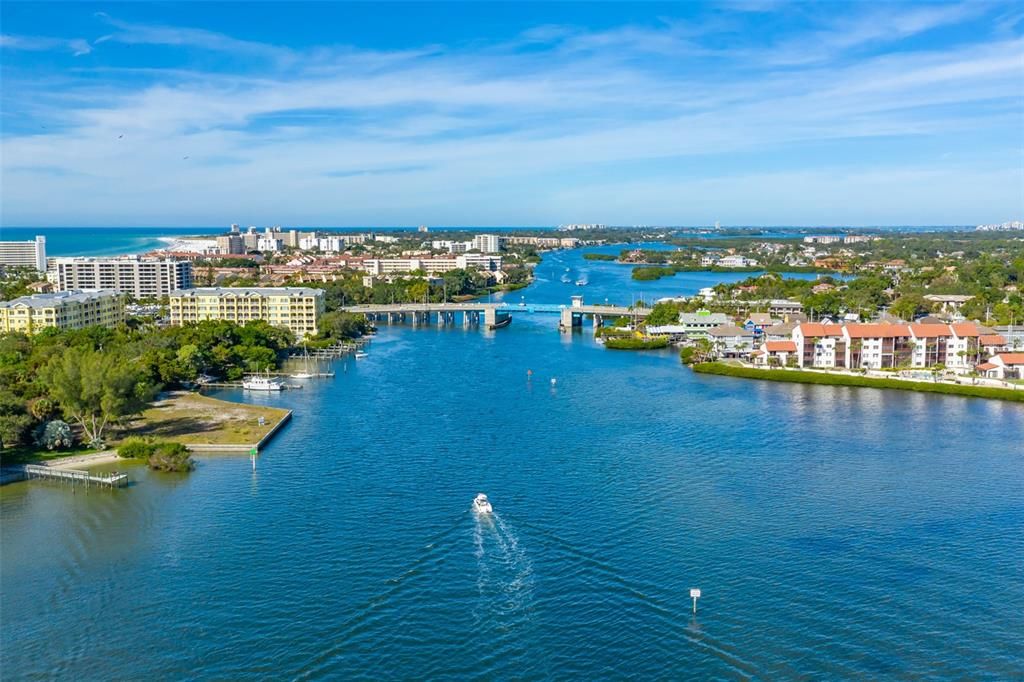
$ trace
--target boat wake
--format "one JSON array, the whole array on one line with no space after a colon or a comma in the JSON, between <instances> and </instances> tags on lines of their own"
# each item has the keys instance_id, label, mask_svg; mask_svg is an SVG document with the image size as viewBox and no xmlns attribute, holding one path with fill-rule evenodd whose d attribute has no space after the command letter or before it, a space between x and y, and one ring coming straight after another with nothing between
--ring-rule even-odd
<instances>
[{"instance_id":1,"label":"boat wake","mask_svg":"<svg viewBox=\"0 0 1024 682\"><path fill-rule=\"evenodd\" d=\"M479 602L474 611L474 617L478 626L486 622L504 628L513 628L529 619L533 604L534 575L532 563L520 544L518 536L498 513L476 516L473 538L478 569L477 586Z\"/></svg>"}]
</instances>

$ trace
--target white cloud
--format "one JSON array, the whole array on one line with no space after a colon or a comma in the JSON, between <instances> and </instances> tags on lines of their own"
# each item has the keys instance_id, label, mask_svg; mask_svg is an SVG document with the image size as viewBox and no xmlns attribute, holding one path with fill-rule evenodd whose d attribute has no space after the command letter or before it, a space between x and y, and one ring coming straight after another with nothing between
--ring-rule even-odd
<instances>
[{"instance_id":1,"label":"white cloud","mask_svg":"<svg viewBox=\"0 0 1024 682\"><path fill-rule=\"evenodd\" d=\"M89 54L93 49L86 39L67 39L37 36L20 36L5 34L0 36L0 48L13 50L36 51L48 51L55 50L70 51L75 57Z\"/></svg>"},{"instance_id":2,"label":"white cloud","mask_svg":"<svg viewBox=\"0 0 1024 682\"><path fill-rule=\"evenodd\" d=\"M4 223L104 221L103 216L138 223L265 221L386 224L427 222L556 223L582 213L601 222L699 222L684 213L716 214L731 222L792 222L781 217L816 210L846 217L838 222L875 222L883 210L908 217L923 200L922 222L957 222L984 205L1001 214L1022 210L1018 188L1024 172L983 148L977 164L930 175L920 161L890 154L867 171L855 150L849 158L822 156L810 171L793 172L792 152L854 139L877 145L889 140L934 139L943 152L982 130L1019 130L1023 42L1017 37L961 44L954 49L885 53L849 60L845 51L914 34L973 15L964 8L910 8L900 13L887 9L891 24L876 30L865 20L830 24L815 35L815 60L778 70L758 67L785 54L786 47L757 44L729 52L709 47L703 32L721 29L666 23L655 29L632 26L600 32L553 26L539 27L506 44L487 46L419 46L391 52L332 46L301 50L246 41L199 29L143 26L106 19L115 31L103 42L165 45L266 58L267 68L239 73L153 69L107 72L92 70L62 87L16 82L12 85L41 118L61 120L58 130L3 135ZM692 178L709 158L728 158L730 167L696 183ZM766 210L762 218L726 218L726 207L740 205ZM848 182L857 201L838 207L841 182ZM779 167L771 172L748 173L747 163ZM958 174L979 199L952 187ZM943 188L942 200L924 198L932 185ZM887 195L885 201L864 201L875 190ZM48 196L69 197L63 206L44 199ZM637 178L620 181L625 167Z\"/></svg>"}]
</instances>

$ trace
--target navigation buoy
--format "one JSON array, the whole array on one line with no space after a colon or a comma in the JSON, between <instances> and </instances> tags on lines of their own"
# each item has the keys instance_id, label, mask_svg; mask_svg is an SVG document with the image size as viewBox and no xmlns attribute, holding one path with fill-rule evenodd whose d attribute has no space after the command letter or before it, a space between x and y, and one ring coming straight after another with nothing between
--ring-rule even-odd
<instances>
[{"instance_id":1,"label":"navigation buoy","mask_svg":"<svg viewBox=\"0 0 1024 682\"><path fill-rule=\"evenodd\" d=\"M693 601L693 613L696 614L697 612L697 601L701 596L701 590L698 588L690 588L690 596Z\"/></svg>"},{"instance_id":2,"label":"navigation buoy","mask_svg":"<svg viewBox=\"0 0 1024 682\"><path fill-rule=\"evenodd\" d=\"M557 382L556 378L551 378L550 382L552 386L554 386L558 383Z\"/></svg>"},{"instance_id":3,"label":"navigation buoy","mask_svg":"<svg viewBox=\"0 0 1024 682\"><path fill-rule=\"evenodd\" d=\"M527 371L528 379L532 378L532 369L528 369Z\"/></svg>"}]
</instances>

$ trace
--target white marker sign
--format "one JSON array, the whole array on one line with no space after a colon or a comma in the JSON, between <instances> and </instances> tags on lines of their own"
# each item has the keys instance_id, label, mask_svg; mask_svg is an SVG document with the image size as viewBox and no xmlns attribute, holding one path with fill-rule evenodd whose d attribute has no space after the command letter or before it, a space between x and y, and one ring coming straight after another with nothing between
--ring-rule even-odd
<instances>
[{"instance_id":1,"label":"white marker sign","mask_svg":"<svg viewBox=\"0 0 1024 682\"><path fill-rule=\"evenodd\" d=\"M693 600L693 613L696 614L697 610L697 601L701 596L701 590L698 588L690 588L690 596Z\"/></svg>"}]
</instances>

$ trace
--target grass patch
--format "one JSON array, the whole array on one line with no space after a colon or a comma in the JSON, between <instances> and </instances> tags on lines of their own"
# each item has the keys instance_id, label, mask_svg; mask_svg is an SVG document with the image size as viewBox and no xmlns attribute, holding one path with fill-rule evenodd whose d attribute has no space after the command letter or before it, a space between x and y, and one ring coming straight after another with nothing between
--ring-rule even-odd
<instances>
[{"instance_id":1,"label":"grass patch","mask_svg":"<svg viewBox=\"0 0 1024 682\"><path fill-rule=\"evenodd\" d=\"M832 374L796 370L766 369L733 366L718 362L696 364L692 368L695 372L725 376L807 384L863 387L914 391L1024 402L1024 391L983 386L958 385Z\"/></svg>"},{"instance_id":2,"label":"grass patch","mask_svg":"<svg viewBox=\"0 0 1024 682\"><path fill-rule=\"evenodd\" d=\"M79 445L71 448L54 450L49 450L43 447L35 446L20 446L5 448L0 451L0 463L4 466L54 460L68 457L94 454L98 451L85 445Z\"/></svg>"},{"instance_id":3,"label":"grass patch","mask_svg":"<svg viewBox=\"0 0 1024 682\"><path fill-rule=\"evenodd\" d=\"M193 393L177 392L168 395L157 401L126 429L122 435L144 437L160 440L170 440L189 445L210 444L224 444L243 445L256 443L274 428L287 414L287 410L277 408L228 402ZM261 415L266 423L261 426L258 422Z\"/></svg>"}]
</instances>

